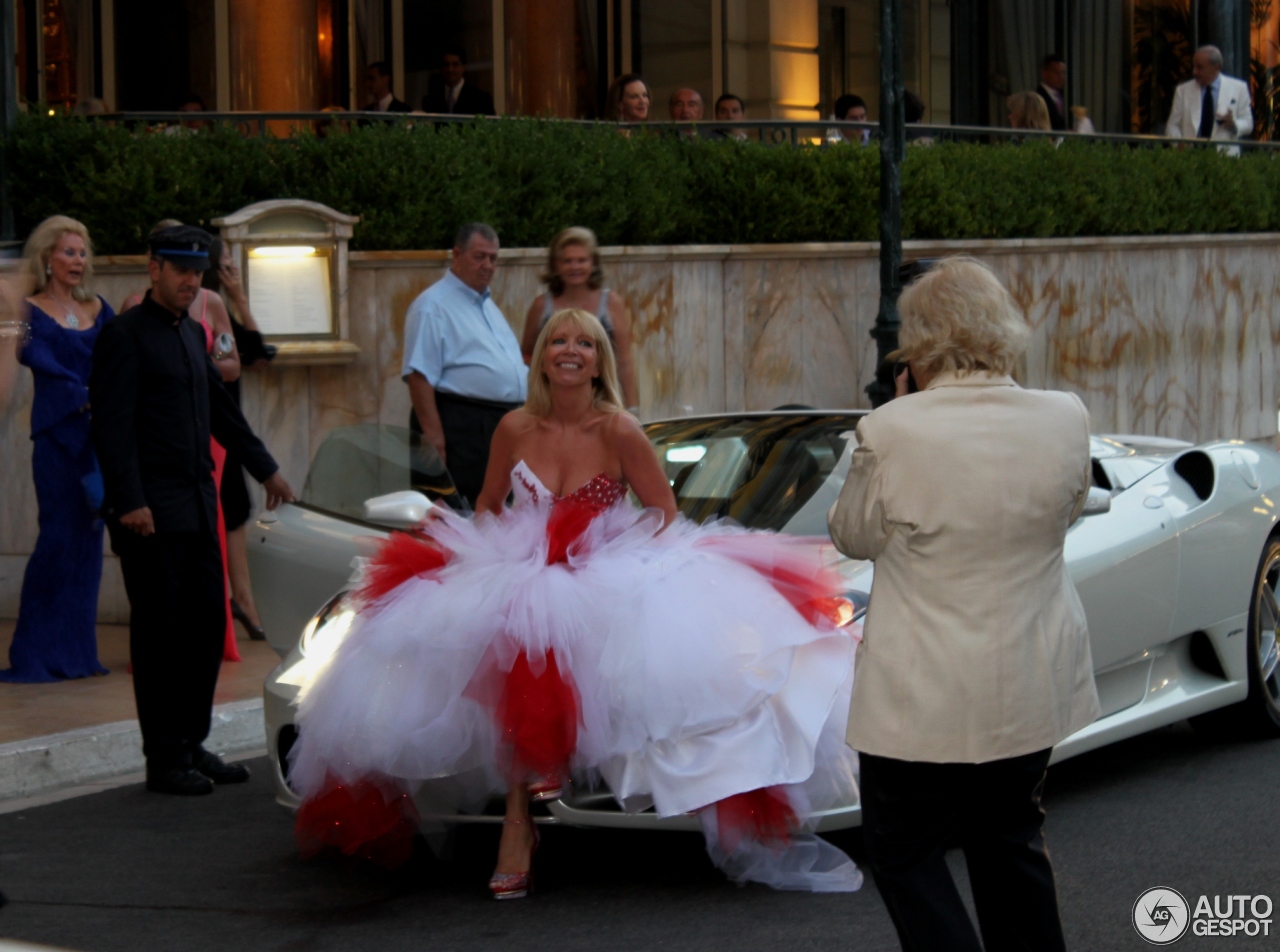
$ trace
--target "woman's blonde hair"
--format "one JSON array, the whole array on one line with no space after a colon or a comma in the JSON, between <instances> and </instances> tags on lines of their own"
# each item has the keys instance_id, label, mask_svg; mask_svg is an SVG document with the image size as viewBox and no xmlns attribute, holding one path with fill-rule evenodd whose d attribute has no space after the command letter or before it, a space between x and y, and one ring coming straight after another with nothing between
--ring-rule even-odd
<instances>
[{"instance_id":1,"label":"woman's blonde hair","mask_svg":"<svg viewBox=\"0 0 1280 952\"><path fill-rule=\"evenodd\" d=\"M1041 96L1035 92L1020 92L1009 96L1007 102L1012 127L1049 131L1052 127L1047 107Z\"/></svg>"},{"instance_id":2,"label":"woman's blonde hair","mask_svg":"<svg viewBox=\"0 0 1280 952\"><path fill-rule=\"evenodd\" d=\"M78 235L85 242L86 258L81 283L71 290L74 299L81 302L93 300L93 294L87 289L93 272L93 246L88 230L84 224L67 216L56 215L42 221L31 233L24 248L25 265L32 288L30 293L37 294L45 290L49 281L50 260L54 250L64 235L68 233Z\"/></svg>"},{"instance_id":3,"label":"woman's blonde hair","mask_svg":"<svg viewBox=\"0 0 1280 952\"><path fill-rule=\"evenodd\" d=\"M968 256L954 256L941 261L904 290L899 302L901 325L899 336L902 359L916 362L927 375L950 372L962 375L978 371L1009 375L1026 348L1030 331L1024 316L1005 287L989 267Z\"/></svg>"},{"instance_id":4,"label":"woman's blonde hair","mask_svg":"<svg viewBox=\"0 0 1280 952\"><path fill-rule=\"evenodd\" d=\"M564 294L565 284L557 271L558 257L565 248L574 245L579 245L585 248L592 258L593 268L587 283L590 289L595 290L601 287L604 279L599 257L597 240L593 231L584 227L574 226L563 230L555 236L549 246L547 271L541 276L554 298Z\"/></svg>"},{"instance_id":5,"label":"woman's blonde hair","mask_svg":"<svg viewBox=\"0 0 1280 952\"><path fill-rule=\"evenodd\" d=\"M593 382L593 407L608 412L625 412L619 384L613 348L601 323L592 313L578 309L567 309L554 313L539 333L531 356L528 380L528 397L523 409L535 417L546 418L551 413L551 397L549 381L542 368L548 342L566 326L571 325L591 339L597 354L597 375Z\"/></svg>"}]
</instances>

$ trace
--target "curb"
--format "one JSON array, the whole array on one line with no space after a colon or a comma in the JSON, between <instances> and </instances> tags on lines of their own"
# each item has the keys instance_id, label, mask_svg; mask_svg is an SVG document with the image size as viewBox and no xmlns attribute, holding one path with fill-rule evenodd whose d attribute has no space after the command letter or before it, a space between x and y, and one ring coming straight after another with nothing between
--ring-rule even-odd
<instances>
[{"instance_id":1,"label":"curb","mask_svg":"<svg viewBox=\"0 0 1280 952\"><path fill-rule=\"evenodd\" d=\"M0 801L31 797L145 770L140 728L137 720L129 720L27 739L0 745ZM260 698L215 706L207 748L215 753L226 754L263 748L264 742L263 702Z\"/></svg>"}]
</instances>

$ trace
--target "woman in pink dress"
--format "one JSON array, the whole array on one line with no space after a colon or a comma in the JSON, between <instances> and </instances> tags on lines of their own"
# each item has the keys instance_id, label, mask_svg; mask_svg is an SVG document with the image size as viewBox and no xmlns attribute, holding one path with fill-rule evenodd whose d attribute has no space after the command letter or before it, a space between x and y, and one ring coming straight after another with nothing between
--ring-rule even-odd
<instances>
[{"instance_id":1,"label":"woman in pink dress","mask_svg":"<svg viewBox=\"0 0 1280 952\"><path fill-rule=\"evenodd\" d=\"M239 378L241 367L229 318L220 298L215 292L202 288L193 305L191 315L203 328L208 352L215 363L225 383ZM222 558L224 579L229 579L227 533L221 490L227 455L224 447L211 437L210 447L214 465L214 478L218 491L217 513L219 546ZM226 600L226 631L224 641L224 661L238 662L242 660L238 651L229 585ZM210 307L212 301L218 302L216 307Z\"/></svg>"},{"instance_id":2,"label":"woman in pink dress","mask_svg":"<svg viewBox=\"0 0 1280 952\"><path fill-rule=\"evenodd\" d=\"M528 403L500 422L473 521L442 510L414 534L396 534L361 572L352 626L327 667L300 688L297 743L291 753L290 781L304 798L295 829L305 852L329 846L392 863L405 860L417 822L413 796L432 803L432 813L480 809L493 795L506 795L506 815L490 892L501 900L528 894L537 839L529 802L561 797L570 783L605 784L623 810L699 815L712 859L733 878L795 889L856 890L862 877L848 857L804 827L810 813L854 799L854 756L844 743L856 632L830 620L831 596L838 590L813 542L725 525L698 526L678 514L670 486L643 429L621 406L613 355L601 322L585 311L562 311L546 322L532 354ZM644 509L627 502L629 488Z\"/></svg>"}]
</instances>

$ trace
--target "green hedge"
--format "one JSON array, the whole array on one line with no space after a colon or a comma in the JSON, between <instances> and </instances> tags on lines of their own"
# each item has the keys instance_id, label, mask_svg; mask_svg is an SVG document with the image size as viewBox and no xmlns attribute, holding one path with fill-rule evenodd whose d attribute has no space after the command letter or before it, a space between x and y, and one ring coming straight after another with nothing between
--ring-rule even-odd
<instances>
[{"instance_id":1,"label":"green hedge","mask_svg":"<svg viewBox=\"0 0 1280 952\"><path fill-rule=\"evenodd\" d=\"M101 253L137 253L152 222L168 216L199 224L260 199L306 197L361 216L352 246L362 249L446 249L458 224L472 219L492 222L507 247L542 246L561 227L577 223L594 228L604 244L741 243L873 240L877 232L878 151L870 148L769 147L718 140L682 141L660 136L622 137L608 127L516 120L447 127L374 125L320 138L305 134L286 139L246 137L225 126L192 135L135 134L126 128L72 118L23 117L6 145L16 223L21 235L49 214L66 213L86 222ZM1255 154L1232 160L1213 151L1113 147L1069 140L1056 150L1047 142L1013 145L944 144L909 147L904 169L904 237L941 239L1280 231L1280 158Z\"/></svg>"}]
</instances>

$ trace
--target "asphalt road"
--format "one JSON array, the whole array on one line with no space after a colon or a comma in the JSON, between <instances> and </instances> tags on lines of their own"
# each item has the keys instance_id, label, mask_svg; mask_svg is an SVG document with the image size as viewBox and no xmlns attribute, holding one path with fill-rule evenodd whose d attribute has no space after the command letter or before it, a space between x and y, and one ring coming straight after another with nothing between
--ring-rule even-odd
<instances>
[{"instance_id":1,"label":"asphalt road","mask_svg":"<svg viewBox=\"0 0 1280 952\"><path fill-rule=\"evenodd\" d=\"M470 828L457 839L453 860L443 863L422 849L408 867L393 874L330 857L302 863L294 854L290 818L273 803L262 760L252 783L191 801L148 794L139 785L0 816L0 885L11 901L0 913L0 936L83 950L275 950L281 952L320 950L511 950L517 952L596 950L696 950L706 952L898 949L891 926L871 880L855 895L790 894L727 884L708 863L698 835L617 833L550 829L537 859L538 891L529 900L495 904L485 893L497 831ZM1050 770L1048 837L1056 866L1069 946L1077 950L1148 950L1129 923L1132 904L1149 886L1173 886L1194 902L1200 894L1269 894L1280 912L1280 741L1241 742L1199 735L1183 723L1077 759ZM1174 948L1235 949L1280 948L1274 929L1270 940L1185 936ZM862 847L856 833L838 839L858 860Z\"/></svg>"}]
</instances>

